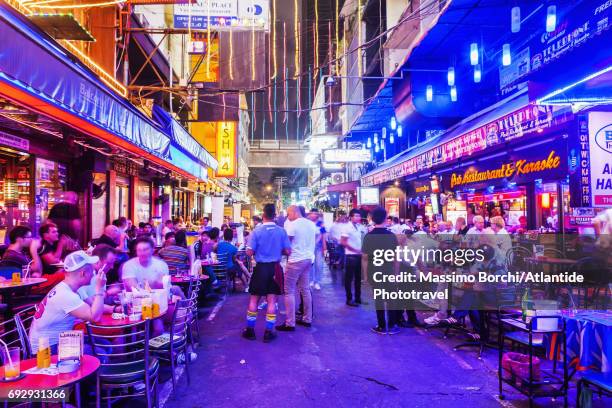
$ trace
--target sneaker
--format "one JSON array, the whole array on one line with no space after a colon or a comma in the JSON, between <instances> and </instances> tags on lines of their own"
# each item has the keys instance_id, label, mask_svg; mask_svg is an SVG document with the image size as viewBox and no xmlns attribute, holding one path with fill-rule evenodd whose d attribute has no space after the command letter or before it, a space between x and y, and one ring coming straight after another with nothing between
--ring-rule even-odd
<instances>
[{"instance_id":1,"label":"sneaker","mask_svg":"<svg viewBox=\"0 0 612 408\"><path fill-rule=\"evenodd\" d=\"M287 332L291 332L295 331L295 327L293 326L289 326L285 323L284 323L281 325L276 326L276 329L279 331Z\"/></svg>"},{"instance_id":2,"label":"sneaker","mask_svg":"<svg viewBox=\"0 0 612 408\"><path fill-rule=\"evenodd\" d=\"M146 385L144 382L140 382L136 384L135 383L134 388L135 392L140 393L138 392L142 392L146 389Z\"/></svg>"},{"instance_id":3,"label":"sneaker","mask_svg":"<svg viewBox=\"0 0 612 408\"><path fill-rule=\"evenodd\" d=\"M377 334L381 335L385 335L386 333L386 331L382 328L378 326L374 326L376 327L371 328L371 331Z\"/></svg>"},{"instance_id":4,"label":"sneaker","mask_svg":"<svg viewBox=\"0 0 612 408\"><path fill-rule=\"evenodd\" d=\"M179 365L185 364L185 354L183 353L178 356L177 361ZM197 353L193 352L190 352L189 355L189 362L192 362L196 360L197 358Z\"/></svg>"},{"instance_id":5,"label":"sneaker","mask_svg":"<svg viewBox=\"0 0 612 408\"><path fill-rule=\"evenodd\" d=\"M433 326L437 325L440 323L440 319L436 316L438 315L433 315L423 320L426 325Z\"/></svg>"},{"instance_id":6,"label":"sneaker","mask_svg":"<svg viewBox=\"0 0 612 408\"><path fill-rule=\"evenodd\" d=\"M258 310L262 310L266 308L267 306L267 302L265 301L263 302L258 306Z\"/></svg>"},{"instance_id":7,"label":"sneaker","mask_svg":"<svg viewBox=\"0 0 612 408\"><path fill-rule=\"evenodd\" d=\"M277 335L274 331L270 330L265 330L264 335L263 341L264 343L268 343L275 339L277 336Z\"/></svg>"},{"instance_id":8,"label":"sneaker","mask_svg":"<svg viewBox=\"0 0 612 408\"><path fill-rule=\"evenodd\" d=\"M321 290L321 287L319 283L315 283L314 285L314 289L317 290Z\"/></svg>"},{"instance_id":9,"label":"sneaker","mask_svg":"<svg viewBox=\"0 0 612 408\"><path fill-rule=\"evenodd\" d=\"M256 337L255 332L253 328L245 328L242 334L242 337L249 340L256 340Z\"/></svg>"},{"instance_id":10,"label":"sneaker","mask_svg":"<svg viewBox=\"0 0 612 408\"><path fill-rule=\"evenodd\" d=\"M245 293L249 293L249 287L247 286L244 290Z\"/></svg>"},{"instance_id":11,"label":"sneaker","mask_svg":"<svg viewBox=\"0 0 612 408\"><path fill-rule=\"evenodd\" d=\"M387 334L392 335L394 335L400 333L400 328L398 326L394 326L390 328L389 329L387 333Z\"/></svg>"},{"instance_id":12,"label":"sneaker","mask_svg":"<svg viewBox=\"0 0 612 408\"><path fill-rule=\"evenodd\" d=\"M309 328L312 327L312 323L303 321L304 320L298 320L297 319L296 324Z\"/></svg>"}]
</instances>

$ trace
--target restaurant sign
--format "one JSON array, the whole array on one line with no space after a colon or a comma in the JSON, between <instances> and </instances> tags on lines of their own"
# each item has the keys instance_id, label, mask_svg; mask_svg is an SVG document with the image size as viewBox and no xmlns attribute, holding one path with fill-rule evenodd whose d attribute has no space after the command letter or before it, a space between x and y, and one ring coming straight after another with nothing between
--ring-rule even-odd
<instances>
[{"instance_id":1,"label":"restaurant sign","mask_svg":"<svg viewBox=\"0 0 612 408\"><path fill-rule=\"evenodd\" d=\"M218 169L217 167L217 177L236 177L237 165L236 126L237 122L216 122L217 131L216 134Z\"/></svg>"},{"instance_id":2,"label":"restaurant sign","mask_svg":"<svg viewBox=\"0 0 612 408\"><path fill-rule=\"evenodd\" d=\"M532 132L550 127L552 120L552 108L548 106L530 104L513 112L447 141L424 152L395 165L361 178L362 185L367 186L380 184L398 178L407 176L453 160L461 159L499 144L520 138Z\"/></svg>"},{"instance_id":3,"label":"restaurant sign","mask_svg":"<svg viewBox=\"0 0 612 408\"><path fill-rule=\"evenodd\" d=\"M481 166L471 166L462 172L454 172L444 178L446 191L459 190L466 188L479 188L499 184L504 180L517 183L523 183L539 179L548 179L562 177L567 169L567 161L563 148L559 145L545 150L544 155L537 148L534 153L517 153L511 157L509 161L495 167Z\"/></svg>"}]
</instances>

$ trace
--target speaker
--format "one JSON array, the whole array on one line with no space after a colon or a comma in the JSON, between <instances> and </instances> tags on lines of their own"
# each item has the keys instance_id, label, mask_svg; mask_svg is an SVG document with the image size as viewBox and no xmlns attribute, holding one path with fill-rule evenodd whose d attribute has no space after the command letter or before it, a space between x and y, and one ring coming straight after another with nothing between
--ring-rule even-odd
<instances>
[{"instance_id":1,"label":"speaker","mask_svg":"<svg viewBox=\"0 0 612 408\"><path fill-rule=\"evenodd\" d=\"M188 181L186 180L181 180L180 183L180 187L183 188L187 188L188 186Z\"/></svg>"}]
</instances>

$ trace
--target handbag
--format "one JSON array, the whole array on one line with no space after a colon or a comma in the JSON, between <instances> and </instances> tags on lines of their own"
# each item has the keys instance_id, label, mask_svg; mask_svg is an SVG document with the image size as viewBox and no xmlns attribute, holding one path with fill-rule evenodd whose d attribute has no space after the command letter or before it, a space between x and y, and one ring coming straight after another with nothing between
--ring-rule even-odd
<instances>
[{"instance_id":1,"label":"handbag","mask_svg":"<svg viewBox=\"0 0 612 408\"><path fill-rule=\"evenodd\" d=\"M281 265L279 261L274 264L274 282L279 286L280 294L280 295L284 295L284 273Z\"/></svg>"}]
</instances>

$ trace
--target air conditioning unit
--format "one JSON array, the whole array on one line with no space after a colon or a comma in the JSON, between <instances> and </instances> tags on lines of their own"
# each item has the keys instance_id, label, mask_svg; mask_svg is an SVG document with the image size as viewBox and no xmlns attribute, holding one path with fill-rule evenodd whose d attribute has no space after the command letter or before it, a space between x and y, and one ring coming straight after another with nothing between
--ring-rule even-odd
<instances>
[{"instance_id":1,"label":"air conditioning unit","mask_svg":"<svg viewBox=\"0 0 612 408\"><path fill-rule=\"evenodd\" d=\"M345 182L345 177L344 173L332 173L331 177L332 179L332 184L340 184Z\"/></svg>"}]
</instances>

